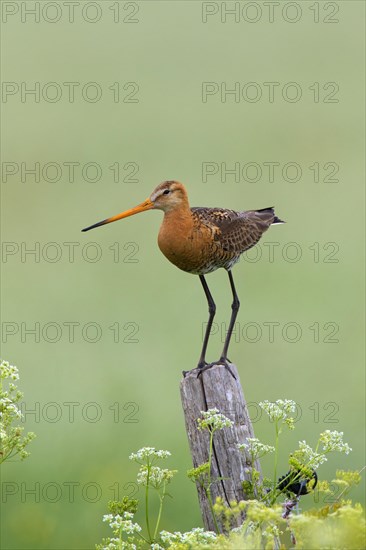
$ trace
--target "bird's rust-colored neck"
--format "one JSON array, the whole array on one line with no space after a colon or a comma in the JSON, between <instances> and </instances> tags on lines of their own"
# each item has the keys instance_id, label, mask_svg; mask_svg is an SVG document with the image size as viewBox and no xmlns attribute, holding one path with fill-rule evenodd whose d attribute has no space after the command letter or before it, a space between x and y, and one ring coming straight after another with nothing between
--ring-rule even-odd
<instances>
[{"instance_id":1,"label":"bird's rust-colored neck","mask_svg":"<svg viewBox=\"0 0 366 550\"><path fill-rule=\"evenodd\" d=\"M175 181L166 181L159 185L150 196L150 200L154 203L154 208L159 209L164 211L164 217L160 231L160 235L164 234L171 239L176 239L176 234L180 237L185 234L189 234L193 226L193 221L192 214L189 203L187 191L182 183Z\"/></svg>"},{"instance_id":2,"label":"bird's rust-colored neck","mask_svg":"<svg viewBox=\"0 0 366 550\"><path fill-rule=\"evenodd\" d=\"M184 225L186 229L193 227L193 223L192 212L189 206L188 199L187 201L176 206L173 206L164 210L164 216L162 224L169 226L171 232L174 233L181 230L181 227Z\"/></svg>"},{"instance_id":3,"label":"bird's rust-colored neck","mask_svg":"<svg viewBox=\"0 0 366 550\"><path fill-rule=\"evenodd\" d=\"M159 247L162 252L173 264L182 269L189 263L192 252L192 242L194 231L194 221L188 200L187 192L182 184L174 184L177 185L170 199L168 204L164 204L164 217L159 231L158 240Z\"/></svg>"},{"instance_id":4,"label":"bird's rust-colored neck","mask_svg":"<svg viewBox=\"0 0 366 550\"><path fill-rule=\"evenodd\" d=\"M188 200L187 194L184 196L180 197L179 202L168 205L164 210L164 216L159 234L159 238L164 235L171 240L181 239L188 235L192 231L193 225L193 219L192 214Z\"/></svg>"}]
</instances>

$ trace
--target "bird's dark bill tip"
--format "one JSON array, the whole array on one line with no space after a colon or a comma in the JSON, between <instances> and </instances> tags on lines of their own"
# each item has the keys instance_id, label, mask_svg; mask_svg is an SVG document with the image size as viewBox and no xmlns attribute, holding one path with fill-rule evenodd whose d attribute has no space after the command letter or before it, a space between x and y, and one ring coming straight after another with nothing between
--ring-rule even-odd
<instances>
[{"instance_id":1,"label":"bird's dark bill tip","mask_svg":"<svg viewBox=\"0 0 366 550\"><path fill-rule=\"evenodd\" d=\"M86 232L90 230L105 224L106 222L107 224L107 220L103 220L103 221L97 223L82 229L81 231L84 232Z\"/></svg>"}]
</instances>

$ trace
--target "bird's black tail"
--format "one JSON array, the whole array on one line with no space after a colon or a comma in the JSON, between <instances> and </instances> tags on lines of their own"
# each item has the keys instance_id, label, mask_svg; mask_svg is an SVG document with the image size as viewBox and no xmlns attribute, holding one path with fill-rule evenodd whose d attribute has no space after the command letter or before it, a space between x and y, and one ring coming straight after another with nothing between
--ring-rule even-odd
<instances>
[{"instance_id":1,"label":"bird's black tail","mask_svg":"<svg viewBox=\"0 0 366 550\"><path fill-rule=\"evenodd\" d=\"M267 218L268 220L268 216L272 217L273 215L273 221L271 221L271 225L274 224L278 224L287 223L276 216L274 211L274 207L268 207L266 208L255 211L258 213L262 213L263 217Z\"/></svg>"}]
</instances>

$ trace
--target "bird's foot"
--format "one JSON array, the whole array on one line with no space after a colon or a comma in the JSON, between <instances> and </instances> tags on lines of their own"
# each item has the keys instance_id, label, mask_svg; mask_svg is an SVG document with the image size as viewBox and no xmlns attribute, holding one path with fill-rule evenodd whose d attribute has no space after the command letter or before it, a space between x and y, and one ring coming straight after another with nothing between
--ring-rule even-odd
<instances>
[{"instance_id":1,"label":"bird's foot","mask_svg":"<svg viewBox=\"0 0 366 550\"><path fill-rule=\"evenodd\" d=\"M203 365L199 364L197 368L198 371L197 378L205 371L209 369L214 366L222 366L227 369L234 379L236 380L236 377L232 371L230 367L230 363L228 359L223 357L221 357L218 361L210 363L204 363Z\"/></svg>"},{"instance_id":2,"label":"bird's foot","mask_svg":"<svg viewBox=\"0 0 366 550\"><path fill-rule=\"evenodd\" d=\"M211 368L214 366L222 366L227 369L236 381L236 377L232 371L230 367L231 362L226 358L221 357L219 360L211 363L207 363L206 361L202 361L198 363L197 367L188 371L182 371L183 376L185 377L190 373L198 372L197 373L197 378L199 378L200 377L202 373Z\"/></svg>"},{"instance_id":3,"label":"bird's foot","mask_svg":"<svg viewBox=\"0 0 366 550\"><path fill-rule=\"evenodd\" d=\"M212 366L205 361L200 361L197 366L197 367L187 371L182 371L183 377L185 378L188 374L193 373L197 371L197 376L198 378L200 371L201 373L201 369L208 369L206 368Z\"/></svg>"}]
</instances>

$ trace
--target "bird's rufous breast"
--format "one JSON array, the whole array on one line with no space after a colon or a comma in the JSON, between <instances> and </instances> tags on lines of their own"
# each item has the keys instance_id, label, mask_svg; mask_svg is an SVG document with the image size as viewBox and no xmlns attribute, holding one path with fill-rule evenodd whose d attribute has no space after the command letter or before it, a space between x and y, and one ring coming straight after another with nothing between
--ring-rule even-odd
<instances>
[{"instance_id":1,"label":"bird's rufous breast","mask_svg":"<svg viewBox=\"0 0 366 550\"><path fill-rule=\"evenodd\" d=\"M166 212L158 236L158 244L161 251L169 261L182 270L188 272L196 274L205 272L205 266L207 263L207 256L210 252L212 241L212 230L208 226L198 223L192 214L190 208L184 209L183 208Z\"/></svg>"}]
</instances>

